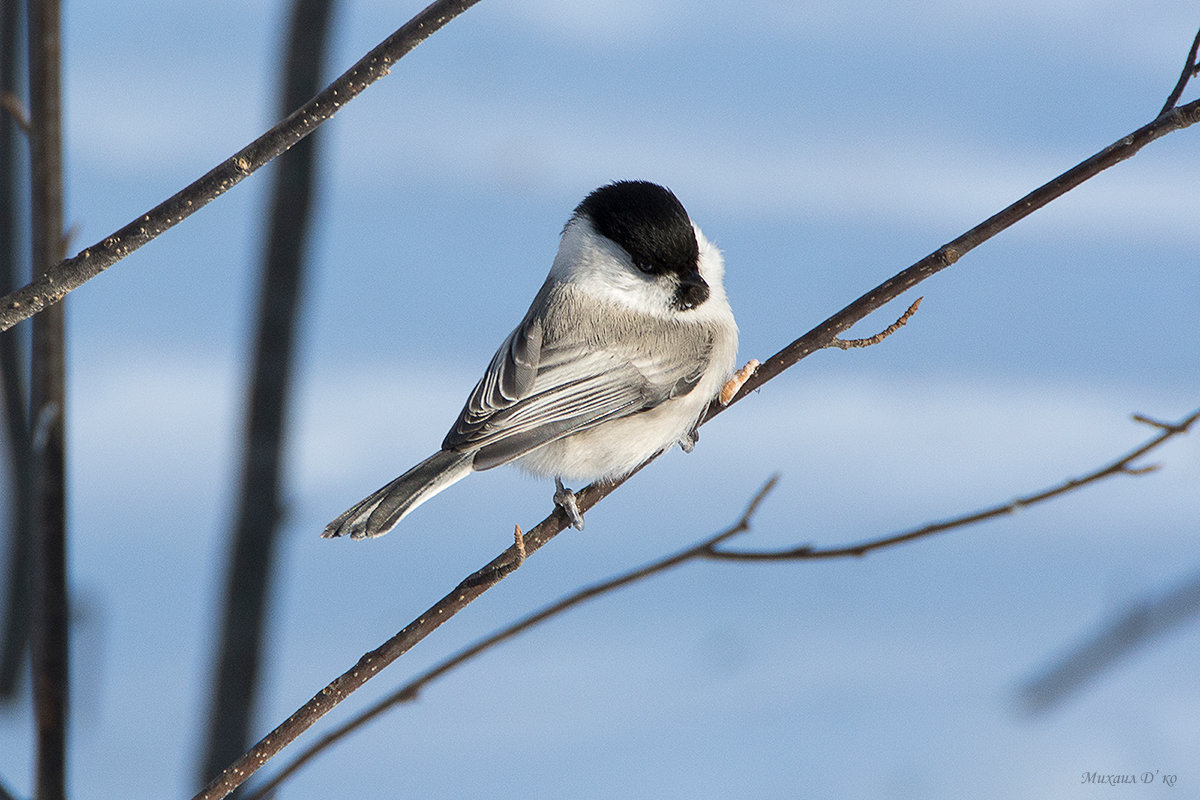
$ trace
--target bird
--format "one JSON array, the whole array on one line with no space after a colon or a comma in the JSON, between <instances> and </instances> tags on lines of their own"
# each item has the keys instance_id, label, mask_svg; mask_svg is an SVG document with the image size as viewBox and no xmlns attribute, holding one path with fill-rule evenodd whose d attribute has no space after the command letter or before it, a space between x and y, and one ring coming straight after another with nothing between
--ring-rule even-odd
<instances>
[{"instance_id":1,"label":"bird","mask_svg":"<svg viewBox=\"0 0 1200 800\"><path fill-rule=\"evenodd\" d=\"M322 537L376 538L390 531L416 507L472 473L512 463L534 475L555 478L554 501L573 528L584 529L574 494L562 481L616 479L629 474L643 462L677 444L691 453L700 417L734 373L739 332L724 289L724 262L720 250L706 239L671 189L645 180L621 180L596 188L577 205L565 226L549 273L521 322L501 344L436 453L349 508L325 527Z\"/></svg>"}]
</instances>

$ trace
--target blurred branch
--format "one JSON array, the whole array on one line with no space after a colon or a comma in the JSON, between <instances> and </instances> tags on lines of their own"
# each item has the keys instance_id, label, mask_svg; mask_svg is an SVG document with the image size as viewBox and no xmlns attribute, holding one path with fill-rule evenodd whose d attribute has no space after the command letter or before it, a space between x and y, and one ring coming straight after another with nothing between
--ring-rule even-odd
<instances>
[{"instance_id":1,"label":"blurred branch","mask_svg":"<svg viewBox=\"0 0 1200 800\"><path fill-rule=\"evenodd\" d=\"M1162 594L1132 602L1124 611L1098 626L1098 630L1018 689L1018 697L1025 711L1032 714L1044 713L1095 679L1130 653L1200 615L1200 575L1193 575Z\"/></svg>"},{"instance_id":2,"label":"blurred branch","mask_svg":"<svg viewBox=\"0 0 1200 800\"><path fill-rule=\"evenodd\" d=\"M0 634L0 702L9 701L16 695L29 637L31 552L30 533L33 476L25 375L22 360L22 338L19 331L0 331L0 412L4 417L8 480L7 571L4 593L3 630ZM27 240L21 228L18 211L23 205L26 185L19 178L17 142L28 143L28 121L16 116L23 112L19 98L19 40L23 3L14 0L0 4L0 94L7 114L0 113L0 293L7 293L24 281L18 264L22 257L22 244Z\"/></svg>"},{"instance_id":3,"label":"blurred branch","mask_svg":"<svg viewBox=\"0 0 1200 800\"><path fill-rule=\"evenodd\" d=\"M482 639L433 667L312 743L276 775L249 795L245 800L260 800L317 755L354 731L397 705L414 700L428 684L488 649L542 622L590 599L689 562L702 559L735 560L794 560L858 556L870 550L885 548L923 536L969 525L1056 497L1113 475L1141 475L1146 471L1132 466L1132 462L1174 437L1185 434L1200 416L1199 410L1180 423L1163 427L1163 433L1119 459L1080 478L1066 481L1055 488L1041 491L988 511L962 515L946 521L925 526L911 533L877 538L856 546L820 550L807 548L757 553L740 553L717 549L738 534L749 530L751 518L760 503L775 485L778 476L773 476L759 491L735 525L688 548L623 574L580 590ZM1199 583L1190 590L1195 594L1196 611L1200 611L1200 587Z\"/></svg>"},{"instance_id":4,"label":"blurred branch","mask_svg":"<svg viewBox=\"0 0 1200 800\"><path fill-rule=\"evenodd\" d=\"M3 780L0 780L0 800L17 800L17 796L12 791L8 789Z\"/></svg>"},{"instance_id":5,"label":"blurred branch","mask_svg":"<svg viewBox=\"0 0 1200 800\"><path fill-rule=\"evenodd\" d=\"M218 648L208 735L199 769L201 780L209 779L248 746L250 721L257 704L263 632L279 529L281 466L297 309L301 292L315 179L318 136L302 139L279 160L275 171L259 298L258 323L242 458L240 492L225 583L222 625ZM332 0L295 0L291 7L289 32L281 72L280 112L283 117L319 90L334 5Z\"/></svg>"},{"instance_id":6,"label":"blurred branch","mask_svg":"<svg viewBox=\"0 0 1200 800\"><path fill-rule=\"evenodd\" d=\"M1137 467L1134 462L1174 437L1186 434L1200 417L1200 408L1178 423L1170 424L1149 421L1139 415L1133 416L1136 421L1147 423L1159 428L1160 433L1145 443L1114 461L1078 478L1069 479L1053 487L999 505L890 536L868 540L852 545L827 548L816 548L806 545L781 550L763 551L731 551L712 549L708 556L715 559L730 560L782 561L861 556L869 552L1015 513L1022 509L1055 498L1106 478L1120 475L1139 476L1157 469L1157 465Z\"/></svg>"},{"instance_id":7,"label":"blurred branch","mask_svg":"<svg viewBox=\"0 0 1200 800\"><path fill-rule=\"evenodd\" d=\"M36 319L32 327L31 408L39 432L34 435L32 616L31 643L36 734L36 797L40 800L64 798L69 691L68 583L67 578L65 492L65 329L63 308L60 304ZM63 218L60 7L57 0L42 0L30 4L28 12L31 179L31 247L34 276L44 276L63 256Z\"/></svg>"},{"instance_id":8,"label":"blurred branch","mask_svg":"<svg viewBox=\"0 0 1200 800\"><path fill-rule=\"evenodd\" d=\"M29 113L20 100L19 96L15 90L6 84L4 89L0 90L0 107L11 119L14 124L23 132L28 134L30 129ZM4 3L4 13L6 17L11 13L14 20L17 16L18 2ZM14 59L15 64L16 48L12 47L10 52L4 55L5 60Z\"/></svg>"},{"instance_id":9,"label":"blurred branch","mask_svg":"<svg viewBox=\"0 0 1200 800\"><path fill-rule=\"evenodd\" d=\"M831 346L836 336L920 282L955 263L962 255L1085 181L1134 154L1155 139L1200 121L1200 100L1163 115L1037 189L873 289L767 360L726 405L711 404L702 425L771 379L815 351ZM562 509L557 509L525 535L523 554L513 545L472 575L380 647L363 655L353 668L339 676L216 777L194 800L214 800L226 796L335 706L485 592L564 529L567 521ZM575 494L580 513L585 513L649 463L651 459L618 481L593 483Z\"/></svg>"},{"instance_id":10,"label":"blurred branch","mask_svg":"<svg viewBox=\"0 0 1200 800\"><path fill-rule=\"evenodd\" d=\"M246 796L245 800L261 800L315 756L366 723L399 704L415 700L427 685L483 652L569 609L619 588L650 577L704 556L709 548L750 529L750 521L761 503L778 482L778 474L769 478L750 501L741 516L733 525L693 546L620 575L579 590L478 641L438 664L311 744L278 774Z\"/></svg>"},{"instance_id":11,"label":"blurred branch","mask_svg":"<svg viewBox=\"0 0 1200 800\"><path fill-rule=\"evenodd\" d=\"M36 277L29 285L0 299L0 330L4 330L58 302L67 294L192 214L308 135L374 82L389 73L392 65L431 35L480 0L436 0L367 54L349 70L284 120L187 187L109 236L71 258L63 260L47 273Z\"/></svg>"}]
</instances>

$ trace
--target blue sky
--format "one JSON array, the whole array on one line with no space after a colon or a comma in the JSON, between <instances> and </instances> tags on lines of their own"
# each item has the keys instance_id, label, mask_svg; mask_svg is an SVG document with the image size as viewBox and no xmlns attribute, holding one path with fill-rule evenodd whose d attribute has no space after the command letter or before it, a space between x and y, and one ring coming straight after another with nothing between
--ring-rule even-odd
<instances>
[{"instance_id":1,"label":"blue sky","mask_svg":"<svg viewBox=\"0 0 1200 800\"><path fill-rule=\"evenodd\" d=\"M286 527L258 731L265 732L507 544L513 522L529 527L548 512L552 487L505 469L475 476L425 506L388 537L363 544L317 538L329 518L435 449L478 375L546 275L564 219L588 190L619 177L667 183L726 256L728 290L742 330L742 358L764 358L877 283L1154 116L1175 80L1199 20L1191 3L787 3L483 2L417 49L321 130L326 149L289 444ZM1105 618L1195 572L1200 448L1184 439L1158 453L1160 473L1106 483L1014 517L852 561L782 565L694 565L590 604L486 655L323 757L289 784L289 796L517 797L1094 797L1080 774L1161 771L1194 783L1200 625L1178 629L1045 718L1017 715L1013 689ZM1131 412L1177 420L1200 404L1197 132L1171 135L987 244L919 289L927 300L904 331L869 351L818 353L707 427L694 454L670 453L590 514L586 533L566 533L329 717L337 721L466 643L573 589L681 547L729 524L770 473L783 474L745 546L853 541L1006 500L1092 469L1149 437ZM261 172L70 297L72 577L78 605L71 779L74 798L190 796L200 733L233 486L266 185ZM67 6L68 213L80 247L102 238L226 158L271 123L282 3L127 4ZM340 9L330 75L342 71L420 7L363 1ZM0 715L0 776L28 795L31 721L25 708ZM865 336L895 319L899 304L855 330Z\"/></svg>"}]
</instances>

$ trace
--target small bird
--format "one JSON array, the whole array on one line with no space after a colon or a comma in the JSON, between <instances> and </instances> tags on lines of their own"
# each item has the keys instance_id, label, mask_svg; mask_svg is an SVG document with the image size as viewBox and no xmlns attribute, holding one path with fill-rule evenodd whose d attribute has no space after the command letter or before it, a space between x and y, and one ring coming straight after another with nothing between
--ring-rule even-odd
<instances>
[{"instance_id":1,"label":"small bird","mask_svg":"<svg viewBox=\"0 0 1200 800\"><path fill-rule=\"evenodd\" d=\"M572 492L563 486L563 479L590 481L623 477L647 459L677 444L690 453L698 420L735 370L738 329L723 288L724 261L718 249L707 241L671 190L647 181L618 181L596 189L577 206L565 227L549 275L520 323L501 345L436 453L350 508L326 526L323 537L369 538L388 533L414 508L473 472L513 463L533 474L555 478L555 501L575 529L585 524Z\"/></svg>"}]
</instances>

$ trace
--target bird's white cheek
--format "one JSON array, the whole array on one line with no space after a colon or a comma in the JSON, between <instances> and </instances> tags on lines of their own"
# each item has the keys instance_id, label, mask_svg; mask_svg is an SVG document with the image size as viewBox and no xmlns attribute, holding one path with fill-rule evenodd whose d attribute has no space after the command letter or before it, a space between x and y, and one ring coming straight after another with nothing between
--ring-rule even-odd
<instances>
[{"instance_id":1,"label":"bird's white cheek","mask_svg":"<svg viewBox=\"0 0 1200 800\"><path fill-rule=\"evenodd\" d=\"M669 281L661 279L651 281L627 274L619 276L593 274L576 280L573 288L588 298L615 306L633 313L658 318L669 319L676 313L672 306L674 290Z\"/></svg>"}]
</instances>

